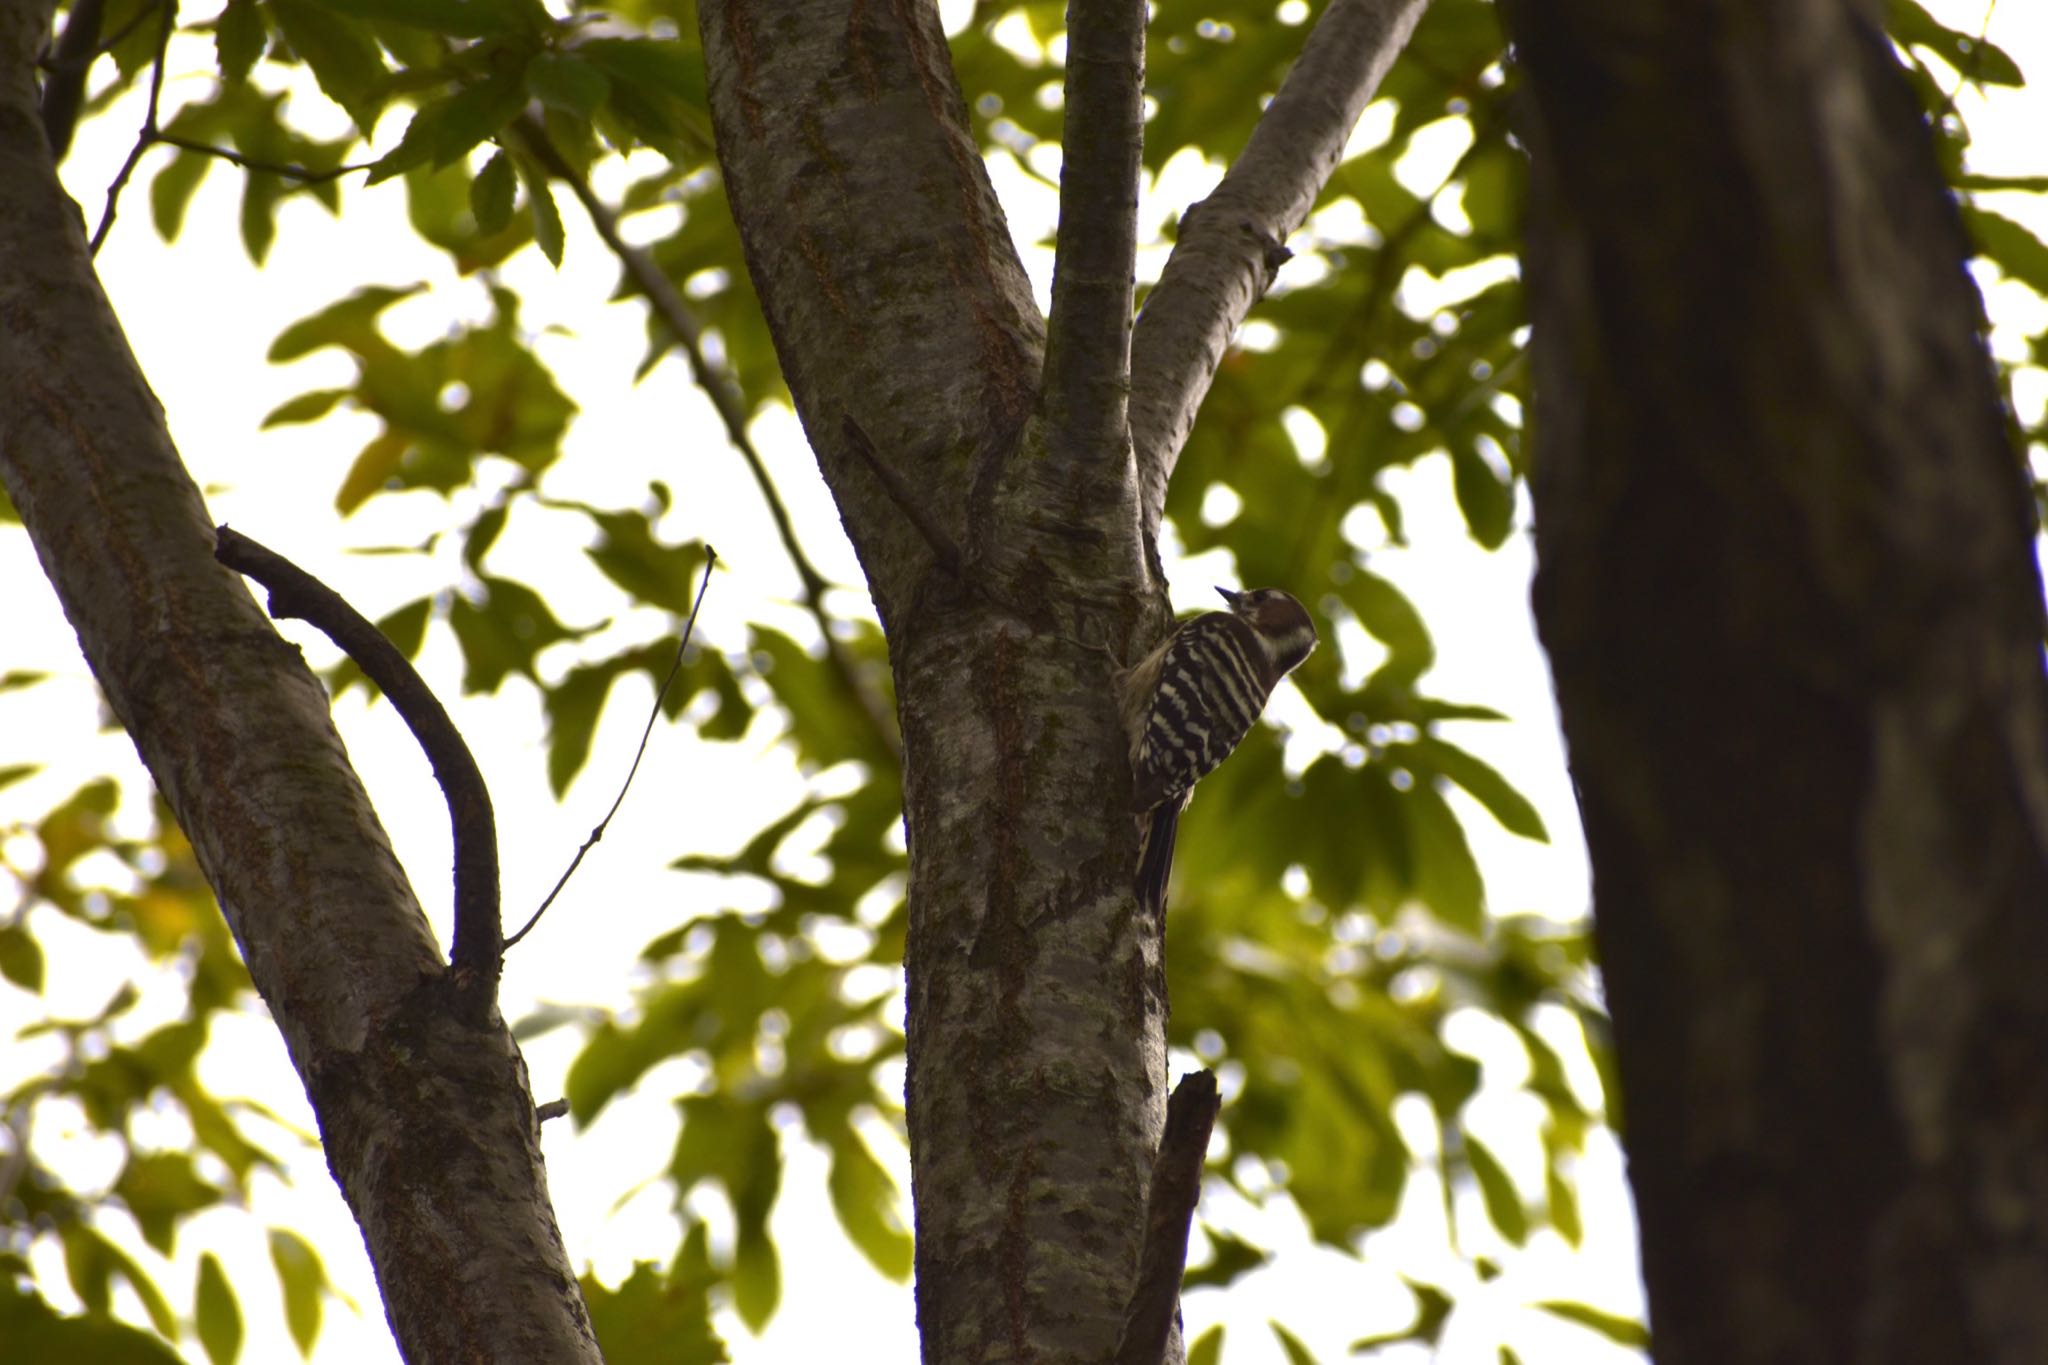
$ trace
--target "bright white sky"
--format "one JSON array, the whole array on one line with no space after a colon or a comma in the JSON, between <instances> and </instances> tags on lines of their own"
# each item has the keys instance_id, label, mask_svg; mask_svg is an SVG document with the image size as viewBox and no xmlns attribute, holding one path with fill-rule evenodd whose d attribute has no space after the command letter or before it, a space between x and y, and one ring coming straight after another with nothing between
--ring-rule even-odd
<instances>
[{"instance_id":1,"label":"bright white sky","mask_svg":"<svg viewBox=\"0 0 2048 1365\"><path fill-rule=\"evenodd\" d=\"M284 548L373 617L456 575L451 545L435 566L350 549L418 543L452 519L437 496L381 497L345 524L331 516L332 489L375 423L359 415L260 433L261 416L287 396L350 379L349 361L331 352L278 369L263 354L282 327L359 285L431 282L433 289L386 315L394 340L414 346L444 332L451 314L481 316L481 294L410 234L399 187L348 191L345 223L299 197L286 206L268 268L254 271L239 244L239 173L217 166L196 197L179 243L167 249L148 223L147 186L161 152L146 160L100 262L107 288L216 517ZM1402 1326L1409 1308L1394 1271L1443 1284L1461 1303L1439 1361L1492 1362L1502 1341L1535 1362L1636 1359L1526 1305L1565 1297L1639 1315L1632 1222L1616 1149L1599 1140L1580 1169L1588 1245L1574 1258L1547 1232L1516 1253L1493 1236L1469 1191L1457 1197L1459 1246L1503 1261L1505 1275L1482 1286L1447 1238L1439 1184L1418 1177L1398 1225L1370 1244L1366 1264L1313 1248L1285 1201L1260 1212L1213 1194L1203 1212L1284 1253L1280 1268L1187 1302L1190 1335L1225 1320L1233 1365L1283 1359L1263 1320L1283 1319L1323 1358L1341 1358L1352 1338ZM803 639L809 619L787 604L797 589L751 486L682 367L670 360L633 386L645 335L640 307L607 307L617 268L564 195L569 251L559 273L528 250L502 271L525 300L524 325L582 411L547 489L610 507L640 504L653 477L679 491L661 532L672 541L709 536L726 563L703 612L702 638L732 648L746 617L768 611ZM1542 810L1555 842L1543 847L1508 837L1467 801L1462 806L1496 909L1574 918L1587 908L1587 878L1542 659L1525 608L1531 554L1523 535L1489 556L1465 538L1440 457L1387 479L1408 510L1413 549L1375 551L1374 565L1409 591L1438 636L1437 693L1499 706L1514 724L1457 726L1456 738L1499 766ZM515 1020L541 1003L620 1005L641 944L682 918L733 904L734 892L665 867L686 849L729 850L795 799L797 772L765 722L734 746L701 745L680 729L661 728L626 808L546 923L507 963L504 1013ZM616 789L652 695L638 677L616 690L583 777L560 807L547 797L538 696L516 679L496 698L458 698L459 656L446 634L431 635L422 665L476 750L499 808L508 923L537 901ZM46 763L44 774L0 793L0 825L32 818L95 773L127 774L132 819L147 788L126 737L100 734L97 694L23 536L0 536L0 575L25 589L0 595L1 669L46 669L61 681L0 698L1 761ZM842 1357L915 1359L909 1289L879 1279L845 1244L824 1205L824 1161L792 1132L776 1239L785 1259L785 1309L756 1341L728 1314L720 1324L739 1362ZM677 1241L665 1186L634 1187L659 1169L674 1137L678 1063L578 1135L562 1120L547 1126L550 1182L572 1258L615 1283L637 1259L666 1259ZM256 1212L309 1236L361 1314L331 1303L316 1358L329 1363L395 1360L358 1235L314 1150L279 1131L269 1145L293 1155L294 1184L260 1183ZM421 756L389 708L366 709L358 691L335 707L348 746L445 941L449 853L445 812ZM214 1250L234 1273L251 1333L244 1361L291 1359L259 1225L223 1212L189 1225L168 1268L117 1222L107 1230L155 1268L174 1303L187 1305L200 1252ZM564 621L583 625L616 608L611 592L580 555L586 528L574 519L522 508L491 557L494 570L540 585ZM1516 1092L1525 1064L1500 1029L1475 1016L1459 1021L1454 1041L1486 1063L1487 1085L1472 1118L1533 1201L1542 1191L1533 1099ZM755 433L821 569L848 585L861 579L793 418L761 420ZM270 1026L259 1016L220 1030L204 1062L211 1085L256 1097L311 1131L302 1091ZM49 1006L67 1017L91 1014L136 966L88 932L42 911L34 925L52 949ZM2042 174L2048 98L2030 90L1988 106L1965 94L1981 172ZM134 98L82 128L66 179L91 223L140 116ZM47 1115L38 1143L54 1143L74 1184L112 1179L120 1153L62 1114ZM2035 7L2006 3L1990 32L2037 80L2048 80L2048 24ZM2044 322L2038 299L1983 275L2003 351ZM1001 163L997 180L1021 239L1051 222L1051 192ZM1416 189L1432 188L1463 144L1448 122L1422 135L1401 174ZM577 1040L563 1029L527 1046L537 1099L556 1095ZM1205 193L1215 172L1180 165L1145 201L1148 225ZM590 657L661 635L666 618L647 611L623 617L581 648ZM1189 610L1235 571L1217 556L1168 567ZM161 1024L183 997L160 985L130 1019L132 1034ZM0 1080L48 1066L52 1052L20 1045L0 1056ZM138 1136L174 1147L190 1143L182 1118L162 1114ZM308 93L293 114L340 132L340 113ZM1935 3L1948 22L1971 31L1984 22L1976 4ZM181 40L172 70L208 70L209 48ZM18 994L0 990L0 1031L32 1017ZM203 77L186 74L167 88L169 105L201 92ZM316 664L335 657L323 639L290 623ZM1997 207L2048 228L2048 214L2022 198ZM1051 255L1035 247L1025 258L1044 297ZM65 1300L55 1254L40 1263L50 1293ZM1406 1124L1420 1152L1434 1150L1428 1123ZM867 611L864 595L845 592L835 611ZM560 646L543 661L561 671L578 655ZM1307 710L1296 696L1277 713L1300 724ZM1420 1348L1386 1353L1389 1363L1428 1359ZM1415 277L1410 298L1426 307L1429 281ZM2037 416L2045 385L2021 394ZM905 1176L900 1147L877 1148Z\"/></svg>"}]
</instances>

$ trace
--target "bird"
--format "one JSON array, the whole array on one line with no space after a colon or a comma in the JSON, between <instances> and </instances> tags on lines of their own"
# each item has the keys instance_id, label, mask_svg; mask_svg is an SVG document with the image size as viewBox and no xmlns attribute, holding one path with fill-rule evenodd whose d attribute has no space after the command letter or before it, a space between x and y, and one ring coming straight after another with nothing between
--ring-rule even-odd
<instances>
[{"instance_id":1,"label":"bird","mask_svg":"<svg viewBox=\"0 0 2048 1365\"><path fill-rule=\"evenodd\" d=\"M1133 890L1141 907L1162 915L1178 820L1190 799L1194 785L1226 759L1249 731L1278 682L1312 653L1318 636L1308 610L1292 594L1275 587L1239 592L1217 587L1228 608L1183 619L1157 647L1121 677L1120 712L1128 738L1133 779L1132 810L1148 821Z\"/></svg>"}]
</instances>

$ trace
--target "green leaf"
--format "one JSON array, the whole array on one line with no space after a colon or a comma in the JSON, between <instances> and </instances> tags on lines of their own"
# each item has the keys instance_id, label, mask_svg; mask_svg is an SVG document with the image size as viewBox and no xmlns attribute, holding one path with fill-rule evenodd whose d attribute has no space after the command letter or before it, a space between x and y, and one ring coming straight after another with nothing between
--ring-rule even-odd
<instances>
[{"instance_id":1,"label":"green leaf","mask_svg":"<svg viewBox=\"0 0 2048 1365\"><path fill-rule=\"evenodd\" d=\"M526 177L529 203L535 242L550 263L559 268L564 252L564 225L552 194L551 186L543 176L534 175Z\"/></svg>"},{"instance_id":2,"label":"green leaf","mask_svg":"<svg viewBox=\"0 0 2048 1365\"><path fill-rule=\"evenodd\" d=\"M527 96L519 80L503 74L458 89L454 94L421 107L410 122L399 144L372 166L364 183L372 185L418 166L444 167L496 133L520 113Z\"/></svg>"},{"instance_id":3,"label":"green leaf","mask_svg":"<svg viewBox=\"0 0 2048 1365\"><path fill-rule=\"evenodd\" d=\"M514 201L515 177L511 162L506 152L495 151L470 184L470 202L478 233L488 236L502 231L509 223Z\"/></svg>"},{"instance_id":4,"label":"green leaf","mask_svg":"<svg viewBox=\"0 0 2048 1365\"><path fill-rule=\"evenodd\" d=\"M1966 174L1956 178L1953 183L1956 189L1973 192L2007 192L2048 193L2048 175L2023 175L2011 176Z\"/></svg>"},{"instance_id":5,"label":"green leaf","mask_svg":"<svg viewBox=\"0 0 2048 1365\"><path fill-rule=\"evenodd\" d=\"M912 1241L902 1224L897 1187L855 1130L846 1125L821 1134L833 1153L827 1185L834 1209L849 1238L877 1271L893 1281L908 1281L912 1266Z\"/></svg>"},{"instance_id":6,"label":"green leaf","mask_svg":"<svg viewBox=\"0 0 2048 1365\"><path fill-rule=\"evenodd\" d=\"M1403 593L1386 579L1360 566L1338 588L1340 597L1352 610L1366 630L1389 649L1389 657L1380 672L1410 682L1427 670L1434 661L1434 644L1418 611Z\"/></svg>"},{"instance_id":7,"label":"green leaf","mask_svg":"<svg viewBox=\"0 0 2048 1365\"><path fill-rule=\"evenodd\" d=\"M1474 446L1463 441L1454 441L1449 445L1455 497L1473 538L1486 549L1497 549L1506 539L1512 527L1513 495L1512 482L1501 479Z\"/></svg>"},{"instance_id":8,"label":"green leaf","mask_svg":"<svg viewBox=\"0 0 2048 1365\"><path fill-rule=\"evenodd\" d=\"M0 789L13 785L32 776L41 770L43 765L32 763L19 763L15 764L0 765Z\"/></svg>"},{"instance_id":9,"label":"green leaf","mask_svg":"<svg viewBox=\"0 0 2048 1365\"><path fill-rule=\"evenodd\" d=\"M278 426L316 421L325 416L344 399L349 397L353 391L349 389L326 389L302 393L272 409L261 421L260 428L267 430Z\"/></svg>"},{"instance_id":10,"label":"green leaf","mask_svg":"<svg viewBox=\"0 0 2048 1365\"><path fill-rule=\"evenodd\" d=\"M426 289L425 283L399 288L376 286L361 288L351 295L287 326L272 343L266 358L273 363L284 363L328 346L339 346L361 353L378 345L386 345L377 329L376 317L394 304Z\"/></svg>"},{"instance_id":11,"label":"green leaf","mask_svg":"<svg viewBox=\"0 0 2048 1365\"><path fill-rule=\"evenodd\" d=\"M215 35L217 59L222 79L231 85L245 81L256 60L261 56L267 40L267 34L256 0L229 0L216 22Z\"/></svg>"},{"instance_id":12,"label":"green leaf","mask_svg":"<svg viewBox=\"0 0 2048 1365\"><path fill-rule=\"evenodd\" d=\"M1546 1300L1538 1302L1534 1306L1563 1319L1595 1331L1621 1346L1647 1350L1650 1340L1649 1332L1642 1324L1628 1318L1573 1301Z\"/></svg>"},{"instance_id":13,"label":"green leaf","mask_svg":"<svg viewBox=\"0 0 2048 1365\"><path fill-rule=\"evenodd\" d=\"M197 1333L212 1365L233 1365L239 1354L244 1334L243 1323L236 1297L217 1258L210 1252L203 1255L198 1268L195 1298L195 1312Z\"/></svg>"},{"instance_id":14,"label":"green leaf","mask_svg":"<svg viewBox=\"0 0 2048 1365\"><path fill-rule=\"evenodd\" d=\"M1495 769L1468 751L1433 736L1425 736L1411 743L1388 747L1387 757L1415 769L1432 770L1460 786L1482 805L1509 832L1537 842L1548 842L1547 831L1536 808Z\"/></svg>"},{"instance_id":15,"label":"green leaf","mask_svg":"<svg viewBox=\"0 0 2048 1365\"><path fill-rule=\"evenodd\" d=\"M1903 45L1928 47L1973 84L2021 87L2025 80L2019 67L2008 54L1978 36L1944 26L1914 0L1894 0L1889 18L1889 27L1893 37Z\"/></svg>"},{"instance_id":16,"label":"green leaf","mask_svg":"<svg viewBox=\"0 0 2048 1365\"><path fill-rule=\"evenodd\" d=\"M483 38L524 32L539 33L549 21L545 9L533 0L316 0L324 7L359 20L380 21L405 25L456 38Z\"/></svg>"},{"instance_id":17,"label":"green leaf","mask_svg":"<svg viewBox=\"0 0 2048 1365\"><path fill-rule=\"evenodd\" d=\"M284 190L275 176L253 173L245 180L239 219L245 249L254 265L262 265L276 237L275 207Z\"/></svg>"},{"instance_id":18,"label":"green leaf","mask_svg":"<svg viewBox=\"0 0 2048 1365\"><path fill-rule=\"evenodd\" d=\"M708 108L703 62L694 45L668 39L603 38L582 42L573 51L610 74L613 85L622 84L650 96L678 99L699 108Z\"/></svg>"},{"instance_id":19,"label":"green leaf","mask_svg":"<svg viewBox=\"0 0 2048 1365\"><path fill-rule=\"evenodd\" d=\"M1481 1141L1467 1134L1464 1143L1465 1159L1479 1187L1489 1219L1506 1240L1518 1247L1526 1243L1529 1231L1528 1216L1513 1182L1497 1158Z\"/></svg>"},{"instance_id":20,"label":"green leaf","mask_svg":"<svg viewBox=\"0 0 2048 1365\"><path fill-rule=\"evenodd\" d=\"M1965 204L1960 210L1964 223L1979 252L1996 264L2003 273L2025 284L2039 294L2048 295L2048 246L2020 223L1987 210Z\"/></svg>"},{"instance_id":21,"label":"green leaf","mask_svg":"<svg viewBox=\"0 0 2048 1365\"><path fill-rule=\"evenodd\" d=\"M602 538L585 552L604 575L637 600L686 618L690 613L706 557L699 541L671 545L655 540L651 518L643 512L591 512L600 529Z\"/></svg>"},{"instance_id":22,"label":"green leaf","mask_svg":"<svg viewBox=\"0 0 2048 1365\"><path fill-rule=\"evenodd\" d=\"M734 1307L748 1329L758 1335L770 1319L779 1303L781 1287L778 1252L763 1227L742 1224L737 1231L731 1277Z\"/></svg>"},{"instance_id":23,"label":"green leaf","mask_svg":"<svg viewBox=\"0 0 2048 1365\"><path fill-rule=\"evenodd\" d=\"M590 62L573 54L542 52L533 58L525 70L525 87L538 101L583 120L588 120L604 101L610 90L610 83L602 71Z\"/></svg>"},{"instance_id":24,"label":"green leaf","mask_svg":"<svg viewBox=\"0 0 2048 1365\"><path fill-rule=\"evenodd\" d=\"M1303 1342L1288 1329L1277 1321L1269 1320L1268 1325L1281 1347L1290 1365L1316 1365L1315 1357Z\"/></svg>"},{"instance_id":25,"label":"green leaf","mask_svg":"<svg viewBox=\"0 0 2048 1365\"><path fill-rule=\"evenodd\" d=\"M0 693L18 690L33 686L47 679L50 675L44 671L25 669L12 669L0 675Z\"/></svg>"},{"instance_id":26,"label":"green leaf","mask_svg":"<svg viewBox=\"0 0 2048 1365\"><path fill-rule=\"evenodd\" d=\"M547 690L545 704L548 726L548 775L551 793L559 799L587 761L596 723L619 670L608 661L602 665L573 667L558 684Z\"/></svg>"},{"instance_id":27,"label":"green leaf","mask_svg":"<svg viewBox=\"0 0 2048 1365\"><path fill-rule=\"evenodd\" d=\"M385 487L397 475L401 462L412 445L405 433L387 429L365 445L352 464L336 494L335 507L344 515L350 514L372 495Z\"/></svg>"},{"instance_id":28,"label":"green leaf","mask_svg":"<svg viewBox=\"0 0 2048 1365\"><path fill-rule=\"evenodd\" d=\"M192 1214L222 1203L222 1191L199 1177L187 1152L131 1152L113 1190L130 1210L149 1245L163 1255L171 1255L177 1223Z\"/></svg>"},{"instance_id":29,"label":"green leaf","mask_svg":"<svg viewBox=\"0 0 2048 1365\"><path fill-rule=\"evenodd\" d=\"M154 1328L164 1337L176 1336L176 1319L156 1284L129 1256L96 1231L77 1222L63 1227L60 1232L68 1282L92 1315L105 1315L111 1304L111 1280L117 1276L127 1282L141 1300Z\"/></svg>"},{"instance_id":30,"label":"green leaf","mask_svg":"<svg viewBox=\"0 0 2048 1365\"><path fill-rule=\"evenodd\" d=\"M1438 1345L1455 1304L1453 1300L1436 1286L1402 1276L1402 1281L1415 1300L1415 1317L1408 1326L1395 1332L1373 1335L1353 1341L1349 1346L1350 1354L1358 1354L1396 1344L1415 1342L1433 1347Z\"/></svg>"},{"instance_id":31,"label":"green leaf","mask_svg":"<svg viewBox=\"0 0 2048 1365\"><path fill-rule=\"evenodd\" d=\"M1269 1263L1272 1259L1271 1252L1205 1223L1204 1230L1211 1247L1211 1257L1203 1265L1189 1269L1184 1276L1183 1289L1203 1287L1226 1287L1240 1277Z\"/></svg>"},{"instance_id":32,"label":"green leaf","mask_svg":"<svg viewBox=\"0 0 2048 1365\"><path fill-rule=\"evenodd\" d=\"M1195 1339L1187 1348L1186 1365L1220 1365L1225 1329L1220 1323L1211 1327Z\"/></svg>"},{"instance_id":33,"label":"green leaf","mask_svg":"<svg viewBox=\"0 0 2048 1365\"><path fill-rule=\"evenodd\" d=\"M278 1277L288 1331L302 1356L309 1356L320 1329L323 1309L323 1291L327 1283L325 1271L317 1252L304 1238L289 1230L272 1227L268 1233L270 1256Z\"/></svg>"},{"instance_id":34,"label":"green leaf","mask_svg":"<svg viewBox=\"0 0 2048 1365\"><path fill-rule=\"evenodd\" d=\"M1484 882L1461 825L1442 796L1426 783L1417 782L1399 802L1407 819L1414 855L1416 893L1431 913L1446 925L1476 938L1483 932L1485 916Z\"/></svg>"},{"instance_id":35,"label":"green leaf","mask_svg":"<svg viewBox=\"0 0 2048 1365\"><path fill-rule=\"evenodd\" d=\"M269 10L291 48L310 67L321 90L345 110L366 138L372 135L386 95L388 73L378 48L365 26L343 18L308 0L270 0Z\"/></svg>"},{"instance_id":36,"label":"green leaf","mask_svg":"<svg viewBox=\"0 0 2048 1365\"><path fill-rule=\"evenodd\" d=\"M1582 1246L1584 1233L1577 1192L1557 1168L1554 1162L1546 1162L1546 1197L1550 1222L1570 1247L1577 1249Z\"/></svg>"},{"instance_id":37,"label":"green leaf","mask_svg":"<svg viewBox=\"0 0 2048 1365\"><path fill-rule=\"evenodd\" d=\"M500 536L507 521L509 506L504 503L499 503L482 511L465 536L462 552L463 562L474 572L482 573L482 561Z\"/></svg>"},{"instance_id":38,"label":"green leaf","mask_svg":"<svg viewBox=\"0 0 2048 1365\"><path fill-rule=\"evenodd\" d=\"M535 589L513 580L483 576L484 597L480 603L459 596L450 609L449 621L461 646L465 662L463 685L465 693L494 693L513 672L537 680L534 661L539 652L550 644L575 637L575 633L561 624Z\"/></svg>"},{"instance_id":39,"label":"green leaf","mask_svg":"<svg viewBox=\"0 0 2048 1365\"><path fill-rule=\"evenodd\" d=\"M213 158L180 149L156 174L150 184L150 201L152 220L159 235L167 242L175 241L182 227L184 216L194 193L212 165Z\"/></svg>"},{"instance_id":40,"label":"green leaf","mask_svg":"<svg viewBox=\"0 0 2048 1365\"><path fill-rule=\"evenodd\" d=\"M665 1278L651 1262L640 1262L616 1289L609 1289L588 1273L580 1283L605 1365L713 1365L730 1359L711 1325L706 1277L691 1274L685 1255Z\"/></svg>"},{"instance_id":41,"label":"green leaf","mask_svg":"<svg viewBox=\"0 0 2048 1365\"><path fill-rule=\"evenodd\" d=\"M10 1288L11 1275L1 1280L0 1297L0 1340L5 1342L9 1359L30 1362L74 1361L94 1365L184 1365L179 1356L161 1339L96 1312L67 1317L58 1315L38 1298ZM164 1336L175 1337L176 1327L174 1320L161 1329Z\"/></svg>"},{"instance_id":42,"label":"green leaf","mask_svg":"<svg viewBox=\"0 0 2048 1365\"><path fill-rule=\"evenodd\" d=\"M45 978L45 963L41 947L21 924L0 925L0 977L25 990L40 994ZM0 770L0 777L4 777L4 770Z\"/></svg>"}]
</instances>

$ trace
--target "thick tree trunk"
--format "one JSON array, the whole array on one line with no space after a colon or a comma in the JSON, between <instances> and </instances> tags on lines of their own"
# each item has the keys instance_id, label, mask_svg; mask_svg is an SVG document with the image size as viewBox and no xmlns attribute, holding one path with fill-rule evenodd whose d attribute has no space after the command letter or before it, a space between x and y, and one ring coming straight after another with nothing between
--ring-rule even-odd
<instances>
[{"instance_id":1,"label":"thick tree trunk","mask_svg":"<svg viewBox=\"0 0 2048 1365\"><path fill-rule=\"evenodd\" d=\"M887 628L903 734L909 855L908 1086L919 1322L926 1361L1104 1360L1116 1349L1144 1234L1148 1178L1167 1104L1162 926L1139 915L1130 891L1138 844L1112 668L1152 642L1167 616L1150 546L1171 465L1222 346L1270 277L1279 239L1302 221L1364 103L1413 25L1421 0L1336 0L1274 106L1277 130L1253 144L1207 221L1232 225L1220 239L1192 233L1148 305L1158 315L1134 381L1130 308L1144 13L1137 0L1082 0L1069 13L1068 136L1051 348L975 145L933 6L707 0L699 8L720 161L747 257L793 395ZM873 464L844 430L849 417L875 441ZM1125 412L1133 385L1149 395L1137 417Z\"/></svg>"},{"instance_id":2,"label":"thick tree trunk","mask_svg":"<svg viewBox=\"0 0 2048 1365\"><path fill-rule=\"evenodd\" d=\"M1137 830L1129 816L1108 819L1128 781L1105 648L1118 648L1147 607L1127 450L1060 452L1096 474L1064 478L1033 423L1044 329L969 128L934 8L819 1L799 6L706 2L700 12L722 165L735 217L791 389L887 626L904 739L911 924L908 946L908 1114L913 1158L918 1313L926 1360L1107 1359L1114 1349L1138 1253L1148 1172L1165 1105L1164 996L1157 929L1139 920L1128 891ZM910 496L962 551L966 568L953 577L897 500ZM869 434L899 485L894 495L841 430L850 416Z\"/></svg>"},{"instance_id":3,"label":"thick tree trunk","mask_svg":"<svg viewBox=\"0 0 2048 1365\"><path fill-rule=\"evenodd\" d=\"M1596 0L1522 0L1506 7L1533 101L1525 127L1535 169L1528 270L1534 326L1538 623L1551 658L1594 868L1598 933L1616 1034L1656 1353L1665 1363L2048 1361L2048 722L2031 507L1978 332L1980 303L1963 268L1965 245L1918 113L1870 5L1817 0L1615 6Z\"/></svg>"},{"instance_id":4,"label":"thick tree trunk","mask_svg":"<svg viewBox=\"0 0 2048 1365\"><path fill-rule=\"evenodd\" d=\"M93 670L194 847L259 990L283 1034L318 1118L330 1166L363 1230L396 1339L410 1361L596 1361L589 1324L548 1204L535 1114L519 1052L495 1011L484 1028L457 1019L433 938L329 720L326 695L295 649L282 641L239 580L212 559L212 525L91 268L77 208L61 191L37 112L31 68L49 6L0 4L0 474Z\"/></svg>"}]
</instances>

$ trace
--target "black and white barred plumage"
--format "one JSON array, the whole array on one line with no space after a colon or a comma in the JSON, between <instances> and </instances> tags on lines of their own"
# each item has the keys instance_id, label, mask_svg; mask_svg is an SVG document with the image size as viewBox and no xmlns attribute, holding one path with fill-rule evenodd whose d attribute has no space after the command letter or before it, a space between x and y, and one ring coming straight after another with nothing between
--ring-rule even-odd
<instances>
[{"instance_id":1,"label":"black and white barred plumage","mask_svg":"<svg viewBox=\"0 0 2048 1365\"><path fill-rule=\"evenodd\" d=\"M1310 655L1317 641L1313 623L1302 603L1280 588L1237 593L1218 588L1230 610L1206 613L1180 623L1159 647L1124 676L1122 707L1134 777L1133 810L1151 814L1134 890L1142 907L1162 912L1178 817L1190 798L1193 786L1222 762L1250 730L1278 681Z\"/></svg>"}]
</instances>

